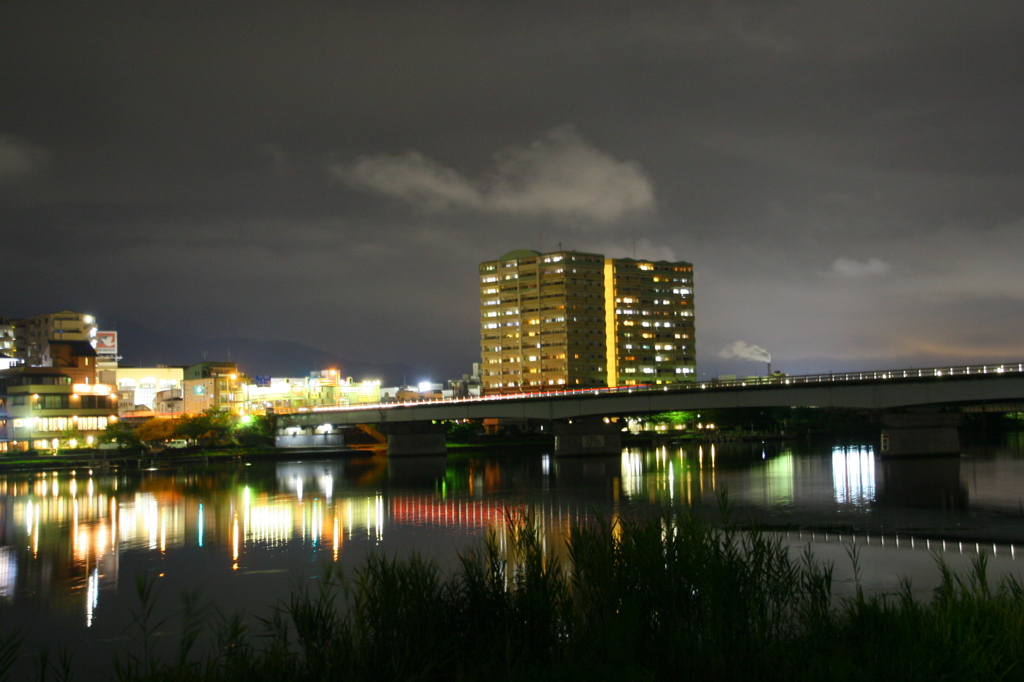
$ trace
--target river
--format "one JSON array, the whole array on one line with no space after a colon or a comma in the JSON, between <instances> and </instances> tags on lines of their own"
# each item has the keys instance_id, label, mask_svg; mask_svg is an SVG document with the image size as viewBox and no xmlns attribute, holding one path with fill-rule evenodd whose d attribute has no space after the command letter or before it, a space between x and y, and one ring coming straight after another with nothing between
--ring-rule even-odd
<instances>
[{"instance_id":1,"label":"river","mask_svg":"<svg viewBox=\"0 0 1024 682\"><path fill-rule=\"evenodd\" d=\"M853 594L854 582L848 551L855 543L861 556L861 585L870 592L893 591L901 577L909 577L917 595L924 599L937 581L936 556L964 571L980 551L989 555L992 575L1020 575L1024 560L1017 557L1024 543L1024 433L1006 433L989 443L968 445L960 457L899 460L879 459L872 442L760 442L627 448L620 457L556 459L548 454L513 450L454 451L447 457L394 460L358 454L290 461L214 464L180 469L11 473L0 475L0 633L22 632L25 652L68 647L81 677L104 677L114 652L133 646L131 620L139 612L135 579L147 575L159 593L154 619L169 619L158 631L170 632L182 591L201 587L203 597L225 614L240 610L252 616L264 615L296 586L313 581L331 564L351 575L371 550L397 556L416 551L448 567L456 562L460 549L501 525L507 509L528 508L544 527L546 541L555 552L569 524L599 515L611 519L692 507L717 517L724 492L735 522L758 522L798 552L809 544L817 558L835 564L837 597Z\"/></svg>"}]
</instances>

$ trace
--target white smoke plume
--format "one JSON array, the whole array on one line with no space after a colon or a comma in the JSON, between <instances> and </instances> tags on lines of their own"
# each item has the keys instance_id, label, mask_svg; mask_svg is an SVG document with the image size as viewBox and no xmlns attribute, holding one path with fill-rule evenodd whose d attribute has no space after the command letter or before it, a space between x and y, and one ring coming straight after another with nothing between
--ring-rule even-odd
<instances>
[{"instance_id":1,"label":"white smoke plume","mask_svg":"<svg viewBox=\"0 0 1024 682\"><path fill-rule=\"evenodd\" d=\"M469 178L414 151L397 156L382 155L360 157L350 164L335 164L331 169L333 176L351 186L376 192L428 210L467 209L484 212L534 216L559 216L579 218L607 225L630 214L653 211L655 204L653 188L642 168L637 163L618 160L594 147L568 125L550 131L542 138L526 146L513 146L496 155L494 171L477 178Z\"/></svg>"},{"instance_id":2,"label":"white smoke plume","mask_svg":"<svg viewBox=\"0 0 1024 682\"><path fill-rule=\"evenodd\" d=\"M771 362L771 356L769 352L762 347L752 344L748 344L744 341L740 340L733 343L719 351L718 356L726 359L733 358L739 358L753 361L766 362Z\"/></svg>"}]
</instances>

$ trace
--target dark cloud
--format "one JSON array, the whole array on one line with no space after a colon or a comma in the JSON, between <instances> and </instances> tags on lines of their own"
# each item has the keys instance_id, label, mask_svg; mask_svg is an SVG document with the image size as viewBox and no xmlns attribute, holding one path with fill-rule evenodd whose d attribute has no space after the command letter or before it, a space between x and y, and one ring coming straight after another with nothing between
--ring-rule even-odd
<instances>
[{"instance_id":1,"label":"dark cloud","mask_svg":"<svg viewBox=\"0 0 1024 682\"><path fill-rule=\"evenodd\" d=\"M351 164L337 164L331 169L338 179L356 188L365 189L430 210L466 209L479 212L531 217L573 218L577 225L596 224L602 227L619 222L629 214L648 212L655 208L653 189L643 170L634 163L618 161L592 147L567 125L550 131L543 138L526 146L509 148L496 156L496 168L481 179L470 179L413 151L400 156L361 157Z\"/></svg>"},{"instance_id":2,"label":"dark cloud","mask_svg":"<svg viewBox=\"0 0 1024 682\"><path fill-rule=\"evenodd\" d=\"M30 176L43 171L49 165L50 155L45 149L40 148L25 140L13 135L0 135L0 181L16 179L21 177Z\"/></svg>"},{"instance_id":3,"label":"dark cloud","mask_svg":"<svg viewBox=\"0 0 1024 682\"><path fill-rule=\"evenodd\" d=\"M1018 3L884 2L803 2L575 3L386 2L382 3L6 3L0 14L0 223L3 233L0 315L24 315L72 307L166 331L299 342L358 360L407 363L459 374L478 357L476 264L513 248L575 248L615 255L689 260L695 264L700 371L725 371L730 361L717 355L739 341L766 349L777 368L791 371L1022 357L1024 280L1017 262L1024 223L1024 7Z\"/></svg>"}]
</instances>

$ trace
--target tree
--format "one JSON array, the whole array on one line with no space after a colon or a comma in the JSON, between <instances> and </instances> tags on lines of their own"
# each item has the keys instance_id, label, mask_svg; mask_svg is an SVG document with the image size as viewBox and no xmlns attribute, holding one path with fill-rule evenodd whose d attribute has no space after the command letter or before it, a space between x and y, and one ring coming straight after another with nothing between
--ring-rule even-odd
<instances>
[{"instance_id":1,"label":"tree","mask_svg":"<svg viewBox=\"0 0 1024 682\"><path fill-rule=\"evenodd\" d=\"M446 440L455 443L471 443L479 440L479 436L483 429L482 420L454 420L446 423Z\"/></svg>"},{"instance_id":2,"label":"tree","mask_svg":"<svg viewBox=\"0 0 1024 682\"><path fill-rule=\"evenodd\" d=\"M274 426L272 418L262 415L247 415L239 418L233 427L232 434L233 439L237 444L248 447L274 445Z\"/></svg>"},{"instance_id":3,"label":"tree","mask_svg":"<svg viewBox=\"0 0 1024 682\"><path fill-rule=\"evenodd\" d=\"M202 446L209 446L230 443L234 419L231 413L211 408L199 414L187 416L178 421L174 434L175 436L191 440Z\"/></svg>"},{"instance_id":4,"label":"tree","mask_svg":"<svg viewBox=\"0 0 1024 682\"><path fill-rule=\"evenodd\" d=\"M99 443L116 443L119 449L136 448L141 446L141 441L136 434L136 428L132 425L121 420L108 424L104 431L98 438Z\"/></svg>"},{"instance_id":5,"label":"tree","mask_svg":"<svg viewBox=\"0 0 1024 682\"><path fill-rule=\"evenodd\" d=\"M62 431L59 442L61 449L82 447L86 445L86 436L78 427L76 423L69 428Z\"/></svg>"},{"instance_id":6,"label":"tree","mask_svg":"<svg viewBox=\"0 0 1024 682\"><path fill-rule=\"evenodd\" d=\"M656 425L663 424L669 424L674 427L680 425L687 427L695 426L696 420L696 412L690 411L671 411L650 415L641 419L644 423Z\"/></svg>"},{"instance_id":7,"label":"tree","mask_svg":"<svg viewBox=\"0 0 1024 682\"><path fill-rule=\"evenodd\" d=\"M135 431L135 435L139 442L151 447L156 443L160 443L174 437L176 426L176 420L159 417L154 417L140 424Z\"/></svg>"}]
</instances>

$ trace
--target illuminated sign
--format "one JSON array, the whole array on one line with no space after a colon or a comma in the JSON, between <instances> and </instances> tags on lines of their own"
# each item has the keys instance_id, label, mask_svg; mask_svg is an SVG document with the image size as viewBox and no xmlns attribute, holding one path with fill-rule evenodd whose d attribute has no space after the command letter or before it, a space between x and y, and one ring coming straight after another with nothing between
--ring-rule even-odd
<instances>
[{"instance_id":1,"label":"illuminated sign","mask_svg":"<svg viewBox=\"0 0 1024 682\"><path fill-rule=\"evenodd\" d=\"M96 351L98 355L117 355L118 349L117 331L98 331L96 334Z\"/></svg>"}]
</instances>

